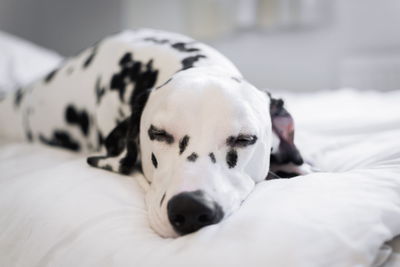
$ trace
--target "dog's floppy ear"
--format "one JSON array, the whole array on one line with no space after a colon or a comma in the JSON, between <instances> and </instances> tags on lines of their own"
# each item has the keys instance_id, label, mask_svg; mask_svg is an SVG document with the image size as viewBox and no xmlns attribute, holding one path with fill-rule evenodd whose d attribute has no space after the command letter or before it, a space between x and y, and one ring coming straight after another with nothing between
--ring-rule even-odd
<instances>
[{"instance_id":1,"label":"dog's floppy ear","mask_svg":"<svg viewBox=\"0 0 400 267\"><path fill-rule=\"evenodd\" d=\"M303 160L301 155L294 143L294 124L292 116L289 113L284 107L284 101L281 99L275 99L270 96L270 112L272 124L273 134L273 144L270 161L271 165L276 165L293 164L298 166L303 164Z\"/></svg>"},{"instance_id":2,"label":"dog's floppy ear","mask_svg":"<svg viewBox=\"0 0 400 267\"><path fill-rule=\"evenodd\" d=\"M95 167L127 175L131 174L137 165L137 160L139 152L139 135L140 119L146 102L150 93L151 89L148 89L139 94L132 103L131 115L116 126L107 136L103 144L106 149L106 155L88 157L87 160L88 164Z\"/></svg>"}]
</instances>

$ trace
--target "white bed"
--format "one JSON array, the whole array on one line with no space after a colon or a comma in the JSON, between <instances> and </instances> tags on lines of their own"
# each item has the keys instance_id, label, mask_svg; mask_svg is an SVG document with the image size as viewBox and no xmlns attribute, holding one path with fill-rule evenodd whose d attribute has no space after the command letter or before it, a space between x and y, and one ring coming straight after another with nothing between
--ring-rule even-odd
<instances>
[{"instance_id":1,"label":"white bed","mask_svg":"<svg viewBox=\"0 0 400 267\"><path fill-rule=\"evenodd\" d=\"M127 177L86 166L84 156L37 145L13 143L2 140L0 148L0 266L40 267L45 266L94 266L98 267L153 266L337 266L380 266L391 267L400 265L400 240L385 243L400 234L400 106L400 91L388 93L362 92L350 89L306 94L283 94L295 119L297 130L297 143L304 155L324 172L290 179L274 180L260 183L238 212L217 225L207 227L193 234L175 239L163 239L151 230L147 220L143 192L134 177ZM60 60L52 53L52 58L44 67L50 68ZM9 82L7 90L13 90L17 82ZM7 78L6 74L0 72L0 77Z\"/></svg>"}]
</instances>

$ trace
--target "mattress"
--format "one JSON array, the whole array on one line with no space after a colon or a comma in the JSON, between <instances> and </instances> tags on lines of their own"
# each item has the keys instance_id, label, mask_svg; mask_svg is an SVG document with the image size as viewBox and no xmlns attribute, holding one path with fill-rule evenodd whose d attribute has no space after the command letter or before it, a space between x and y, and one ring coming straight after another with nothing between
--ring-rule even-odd
<instances>
[{"instance_id":1,"label":"mattress","mask_svg":"<svg viewBox=\"0 0 400 267\"><path fill-rule=\"evenodd\" d=\"M144 200L144 192L138 182L141 175L125 176L89 167L84 156L59 149L24 143L11 143L1 139L0 146L0 251L0 266L37 267L48 266L75 267L175 266L306 266L380 266L391 267L400 265L400 239L395 239L400 233L400 108L400 91L384 93L351 89L324 90L317 93L274 93L284 97L296 123L296 141L306 160L314 166L317 172L295 178L272 180L259 183L239 210L219 224L206 227L195 233L174 239L161 238L149 226Z\"/></svg>"}]
</instances>

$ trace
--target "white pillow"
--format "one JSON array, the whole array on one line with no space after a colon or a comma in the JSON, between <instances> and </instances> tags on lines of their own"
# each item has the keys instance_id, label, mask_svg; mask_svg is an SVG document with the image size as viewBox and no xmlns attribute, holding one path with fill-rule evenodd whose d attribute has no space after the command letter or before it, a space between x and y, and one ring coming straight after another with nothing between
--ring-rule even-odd
<instances>
[{"instance_id":1,"label":"white pillow","mask_svg":"<svg viewBox=\"0 0 400 267\"><path fill-rule=\"evenodd\" d=\"M15 90L19 87L24 86L47 73L57 66L61 62L62 57L56 53L33 44L29 42L0 31L0 93L6 93Z\"/></svg>"}]
</instances>

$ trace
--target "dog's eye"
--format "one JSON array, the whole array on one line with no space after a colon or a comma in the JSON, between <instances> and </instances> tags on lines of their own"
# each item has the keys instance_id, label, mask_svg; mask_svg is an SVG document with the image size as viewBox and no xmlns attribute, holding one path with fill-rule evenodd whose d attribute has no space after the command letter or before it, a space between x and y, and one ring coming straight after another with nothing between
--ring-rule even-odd
<instances>
[{"instance_id":1,"label":"dog's eye","mask_svg":"<svg viewBox=\"0 0 400 267\"><path fill-rule=\"evenodd\" d=\"M249 135L241 134L237 136L232 136L227 139L227 143L229 146L236 147L244 147L249 145L253 145L257 140L257 136L253 135Z\"/></svg>"},{"instance_id":2,"label":"dog's eye","mask_svg":"<svg viewBox=\"0 0 400 267\"><path fill-rule=\"evenodd\" d=\"M157 128L152 125L151 125L148 131L148 133L150 140L154 140L161 141L165 142L169 144L173 143L174 139L172 135L166 132L165 130Z\"/></svg>"},{"instance_id":3,"label":"dog's eye","mask_svg":"<svg viewBox=\"0 0 400 267\"><path fill-rule=\"evenodd\" d=\"M238 146L245 146L254 144L256 142L257 138L255 135L240 135L236 138L235 143L235 145Z\"/></svg>"},{"instance_id":4,"label":"dog's eye","mask_svg":"<svg viewBox=\"0 0 400 267\"><path fill-rule=\"evenodd\" d=\"M165 137L167 134L165 130L154 129L152 132L152 135L156 137Z\"/></svg>"}]
</instances>

